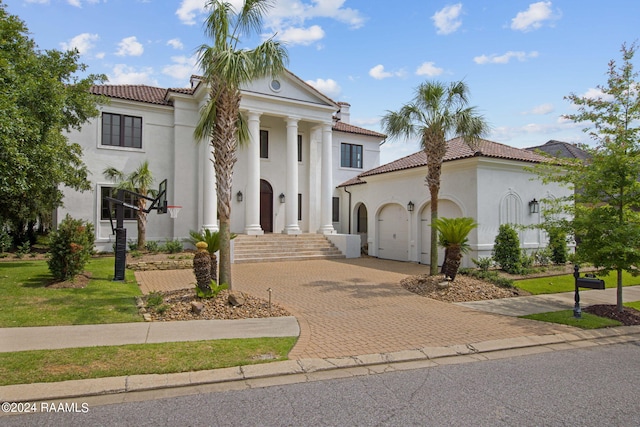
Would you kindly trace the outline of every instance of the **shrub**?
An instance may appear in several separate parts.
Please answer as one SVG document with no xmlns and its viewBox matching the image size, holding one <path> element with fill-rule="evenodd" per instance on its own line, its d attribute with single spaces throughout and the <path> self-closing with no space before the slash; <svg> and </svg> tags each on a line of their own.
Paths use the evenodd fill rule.
<svg viewBox="0 0 640 427">
<path fill-rule="evenodd" d="M 132 239 L 129 239 L 127 243 L 128 248 L 130 251 L 137 250 L 138 248 L 137 241 Z M 114 251 L 115 253 L 115 250 Z"/>
<path fill-rule="evenodd" d="M 551 260 L 552 251 L 549 247 L 545 247 L 545 248 L 540 249 L 535 252 L 535 258 L 536 264 L 543 266 L 545 266 L 549 264 Z"/>
<path fill-rule="evenodd" d="M 487 271 L 492 267 L 494 262 L 492 257 L 484 257 L 482 258 L 476 259 L 472 259 L 472 262 L 482 271 Z"/>
<path fill-rule="evenodd" d="M 12 243 L 12 239 L 8 232 L 4 228 L 0 228 L 0 253 L 4 253 L 6 251 L 11 248 Z"/>
<path fill-rule="evenodd" d="M 521 271 L 524 270 L 525 271 L 530 269 L 534 266 L 535 262 L 535 253 L 530 254 L 524 249 L 522 249 L 521 255 L 520 259 Z"/>
<path fill-rule="evenodd" d="M 515 229 L 510 224 L 501 224 L 498 234 L 495 239 L 493 253 L 493 257 L 496 263 L 505 271 L 514 274 L 518 274 L 521 270 L 521 254 L 519 237 Z"/>
<path fill-rule="evenodd" d="M 60 224 L 57 231 L 51 232 L 50 247 L 50 257 L 48 261 L 49 269 L 56 280 L 67 280 L 71 279 L 82 272 L 93 251 L 94 233 L 92 224 L 79 220 L 73 219 L 68 214 Z"/>
<path fill-rule="evenodd" d="M 145 249 L 150 252 L 152 253 L 156 253 L 159 252 L 160 246 L 158 242 L 156 241 L 147 241 L 145 245 Z"/>
<path fill-rule="evenodd" d="M 514 288 L 514 281 L 508 278 L 500 276 L 497 271 L 485 271 L 466 268 L 461 268 L 459 271 L 460 274 L 465 275 L 489 282 L 497 286 L 505 288 Z"/>
<path fill-rule="evenodd" d="M 173 240 L 170 240 L 165 243 L 163 247 L 164 251 L 172 254 L 175 253 L 179 253 L 183 251 L 183 245 L 181 241 L 177 239 Z"/>
<path fill-rule="evenodd" d="M 565 264 L 568 259 L 568 251 L 566 237 L 566 235 L 561 229 L 555 228 L 550 230 L 549 231 L 549 247 L 552 253 L 551 256 L 551 260 L 556 264 Z"/>
</svg>

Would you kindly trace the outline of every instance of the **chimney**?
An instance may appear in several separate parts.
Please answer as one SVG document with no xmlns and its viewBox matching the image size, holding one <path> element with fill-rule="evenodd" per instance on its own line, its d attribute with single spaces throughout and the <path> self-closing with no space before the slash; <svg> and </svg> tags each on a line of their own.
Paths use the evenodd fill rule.
<svg viewBox="0 0 640 427">
<path fill-rule="evenodd" d="M 337 118 L 342 122 L 346 124 L 350 124 L 350 104 L 346 102 L 338 102 L 340 109 L 337 114 Z"/>
</svg>

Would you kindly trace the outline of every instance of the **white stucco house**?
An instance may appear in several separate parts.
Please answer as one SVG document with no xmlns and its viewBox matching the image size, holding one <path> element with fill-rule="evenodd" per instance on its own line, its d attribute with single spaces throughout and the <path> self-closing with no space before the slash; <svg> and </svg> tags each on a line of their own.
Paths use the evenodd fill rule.
<svg viewBox="0 0 640 427">
<path fill-rule="evenodd" d="M 335 102 L 291 73 L 287 72 L 277 80 L 262 79 L 242 88 L 241 110 L 249 125 L 250 143 L 238 149 L 238 160 L 234 169 L 231 231 L 240 234 L 284 233 L 288 234 L 311 233 L 336 234 L 346 232 L 345 213 L 339 211 L 341 192 L 336 185 L 378 165 L 380 145 L 385 135 L 349 124 L 349 104 Z M 96 250 L 111 252 L 114 240 L 105 199 L 115 184 L 103 176 L 102 171 L 109 165 L 128 173 L 147 160 L 157 184 L 164 179 L 168 181 L 168 204 L 183 206 L 177 218 L 149 213 L 147 227 L 147 240 L 184 239 L 190 231 L 204 228 L 217 229 L 217 205 L 211 149 L 207 141 L 197 142 L 193 136 L 200 109 L 208 100 L 208 88 L 197 77 L 193 77 L 190 88 L 166 89 L 140 85 L 101 85 L 92 87 L 92 93 L 106 96 L 110 101 L 100 107 L 100 116 L 88 122 L 81 131 L 70 133 L 69 138 L 83 147 L 83 160 L 91 172 L 92 192 L 65 191 L 64 205 L 56 214 L 58 222 L 67 214 L 96 224 Z M 128 239 L 134 239 L 137 233 L 134 211 L 125 210 Z"/>
<path fill-rule="evenodd" d="M 422 152 L 379 166 L 380 146 L 385 140 L 385 135 L 350 124 L 350 104 L 333 101 L 289 72 L 276 80 L 262 79 L 242 88 L 241 110 L 248 124 L 251 141 L 238 149 L 238 160 L 234 169 L 231 231 L 238 234 L 257 235 L 273 233 L 294 234 L 318 233 L 335 236 L 356 235 L 347 239 L 358 256 L 360 245 L 369 255 L 389 259 L 428 263 L 430 243 L 430 210 L 428 189 L 424 184 L 427 160 Z M 189 88 L 166 89 L 140 85 L 101 85 L 92 87 L 92 93 L 106 96 L 110 101 L 100 107 L 100 115 L 86 124 L 81 131 L 69 134 L 69 139 L 83 146 L 83 159 L 91 174 L 92 192 L 65 191 L 64 205 L 56 214 L 58 222 L 68 214 L 95 223 L 97 251 L 112 251 L 114 240 L 105 199 L 115 185 L 101 173 L 106 167 L 112 166 L 127 173 L 133 171 L 144 161 L 148 161 L 157 184 L 165 178 L 168 183 L 168 204 L 183 206 L 177 218 L 149 213 L 147 227 L 147 240 L 162 241 L 187 238 L 190 230 L 217 229 L 215 178 L 208 141 L 197 142 L 193 136 L 200 109 L 208 99 L 207 86 L 195 76 Z M 530 213 L 529 202 L 562 195 L 565 190 L 553 185 L 544 185 L 525 169 L 546 159 L 535 153 L 484 140 L 474 150 L 458 138 L 450 141 L 443 168 L 439 207 L 439 216 L 471 216 L 480 224 L 470 237 L 472 251 L 462 262 L 469 267 L 471 258 L 490 256 L 499 225 L 503 223 L 530 225 L 540 223 L 540 212 Z M 523 248 L 534 249 L 546 245 L 546 238 L 539 230 L 520 231 Z M 125 210 L 128 239 L 135 239 L 137 231 L 134 211 Z"/>
</svg>

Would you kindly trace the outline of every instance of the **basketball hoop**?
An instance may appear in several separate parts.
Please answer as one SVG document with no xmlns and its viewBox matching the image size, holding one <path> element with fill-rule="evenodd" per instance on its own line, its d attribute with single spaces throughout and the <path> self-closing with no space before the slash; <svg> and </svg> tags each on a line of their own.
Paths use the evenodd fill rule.
<svg viewBox="0 0 640 427">
<path fill-rule="evenodd" d="M 177 218 L 178 214 L 182 207 L 183 206 L 167 206 L 167 209 L 169 213 L 171 218 L 173 219 Z"/>
</svg>

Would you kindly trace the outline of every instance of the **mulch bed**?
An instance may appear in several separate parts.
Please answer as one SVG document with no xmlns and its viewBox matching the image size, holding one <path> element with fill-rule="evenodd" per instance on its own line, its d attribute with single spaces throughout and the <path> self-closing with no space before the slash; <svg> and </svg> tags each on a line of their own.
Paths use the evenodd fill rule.
<svg viewBox="0 0 640 427">
<path fill-rule="evenodd" d="M 616 305 L 609 305 L 602 304 L 598 305 L 594 305 L 586 307 L 582 311 L 602 317 L 608 318 L 619 321 L 625 326 L 640 325 L 640 311 L 629 307 L 623 307 L 623 312 L 618 312 Z"/>
</svg>

